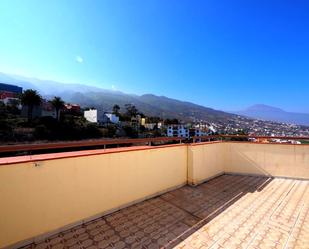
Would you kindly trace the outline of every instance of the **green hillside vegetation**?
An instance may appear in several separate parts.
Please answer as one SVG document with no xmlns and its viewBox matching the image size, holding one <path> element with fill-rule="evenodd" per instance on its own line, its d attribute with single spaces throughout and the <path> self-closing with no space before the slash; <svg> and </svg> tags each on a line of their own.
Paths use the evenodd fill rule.
<svg viewBox="0 0 309 249">
<path fill-rule="evenodd" d="M 102 92 L 90 92 L 86 93 L 75 93 L 68 96 L 64 96 L 65 100 L 69 102 L 77 102 L 83 106 L 92 106 L 102 111 L 111 110 L 115 102 L 123 109 L 127 103 L 132 103 L 143 113 L 147 116 L 157 116 L 163 119 L 170 118 L 174 118 L 189 122 L 197 119 L 204 120 L 211 122 L 223 123 L 232 118 L 236 118 L 236 115 L 216 110 L 191 103 L 177 100 L 161 96 L 162 97 L 149 94 L 140 96 L 121 93 L 119 92 L 110 93 Z"/>
</svg>

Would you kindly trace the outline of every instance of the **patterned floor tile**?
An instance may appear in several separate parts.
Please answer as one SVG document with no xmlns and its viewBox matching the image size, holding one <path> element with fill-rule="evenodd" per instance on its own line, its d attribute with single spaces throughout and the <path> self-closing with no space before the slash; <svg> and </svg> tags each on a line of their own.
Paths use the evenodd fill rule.
<svg viewBox="0 0 309 249">
<path fill-rule="evenodd" d="M 132 206 L 48 238 L 43 242 L 27 246 L 27 248 L 71 248 L 92 249 L 96 248 L 107 249 L 139 248 L 144 249 L 167 248 L 212 248 L 230 248 L 309 248 L 309 181 L 285 179 L 275 179 L 263 177 L 223 175 L 196 187 L 186 186 Z"/>
</svg>

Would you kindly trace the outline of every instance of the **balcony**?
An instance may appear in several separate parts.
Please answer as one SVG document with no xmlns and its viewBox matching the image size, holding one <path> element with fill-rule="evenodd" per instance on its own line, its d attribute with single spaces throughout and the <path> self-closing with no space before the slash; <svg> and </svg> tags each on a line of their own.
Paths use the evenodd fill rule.
<svg viewBox="0 0 309 249">
<path fill-rule="evenodd" d="M 148 146 L 80 151 L 4 158 L 0 158 L 0 195 L 1 199 L 0 232 L 0 247 L 53 248 L 219 248 L 308 248 L 309 242 L 309 145 L 266 144 L 262 143 L 213 141 L 201 143 Z"/>
</svg>

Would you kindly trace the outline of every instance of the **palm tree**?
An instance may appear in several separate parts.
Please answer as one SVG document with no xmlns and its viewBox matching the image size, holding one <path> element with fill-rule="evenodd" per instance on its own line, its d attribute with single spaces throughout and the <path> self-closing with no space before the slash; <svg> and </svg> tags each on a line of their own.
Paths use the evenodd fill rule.
<svg viewBox="0 0 309 249">
<path fill-rule="evenodd" d="M 54 97 L 51 102 L 51 103 L 55 109 L 56 111 L 56 117 L 59 122 L 60 116 L 60 112 L 64 107 L 65 102 L 60 98 L 62 97 Z"/>
<path fill-rule="evenodd" d="M 39 106 L 41 104 L 42 100 L 41 96 L 39 94 L 36 90 L 29 89 L 29 90 L 24 91 L 21 96 L 21 103 L 26 106 L 27 106 L 28 110 L 28 122 L 32 120 L 33 113 L 33 109 L 35 106 Z"/>
</svg>

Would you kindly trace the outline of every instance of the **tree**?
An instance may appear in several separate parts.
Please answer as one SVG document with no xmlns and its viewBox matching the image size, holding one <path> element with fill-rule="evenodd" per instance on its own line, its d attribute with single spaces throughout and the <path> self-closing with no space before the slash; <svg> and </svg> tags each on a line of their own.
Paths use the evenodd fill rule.
<svg viewBox="0 0 309 249">
<path fill-rule="evenodd" d="M 136 116 L 138 114 L 138 110 L 134 105 L 130 104 L 126 104 L 125 106 L 127 111 L 127 115 L 131 118 Z"/>
<path fill-rule="evenodd" d="M 120 108 L 119 105 L 115 104 L 113 107 L 113 114 L 118 115 L 119 115 Z"/>
<path fill-rule="evenodd" d="M 21 103 L 26 106 L 27 106 L 28 110 L 28 122 L 32 120 L 33 113 L 33 109 L 35 106 L 39 106 L 41 104 L 42 100 L 41 96 L 39 94 L 36 90 L 29 89 L 29 90 L 24 91 L 21 96 Z"/>
<path fill-rule="evenodd" d="M 179 120 L 175 118 L 173 119 L 168 119 L 164 120 L 164 124 L 166 125 L 170 125 L 179 124 Z"/>
<path fill-rule="evenodd" d="M 154 116 L 154 117 L 151 116 L 147 118 L 147 122 L 150 123 L 159 123 L 161 120 L 161 118 L 159 117 Z"/>
<path fill-rule="evenodd" d="M 124 126 L 123 129 L 125 131 L 126 135 L 127 136 L 131 138 L 136 138 L 138 137 L 138 133 L 137 130 L 136 130 L 130 126 Z"/>
<path fill-rule="evenodd" d="M 54 97 L 51 102 L 51 103 L 55 109 L 56 111 L 56 117 L 59 122 L 60 116 L 60 112 L 64 107 L 65 102 L 60 98 L 62 97 Z"/>
<path fill-rule="evenodd" d="M 231 140 L 232 141 L 248 141 L 248 131 L 247 131 L 243 129 L 238 129 L 235 133 L 234 135 L 236 135 L 236 137 L 232 137 Z M 237 137 L 238 136 L 240 137 Z"/>
</svg>

